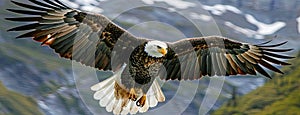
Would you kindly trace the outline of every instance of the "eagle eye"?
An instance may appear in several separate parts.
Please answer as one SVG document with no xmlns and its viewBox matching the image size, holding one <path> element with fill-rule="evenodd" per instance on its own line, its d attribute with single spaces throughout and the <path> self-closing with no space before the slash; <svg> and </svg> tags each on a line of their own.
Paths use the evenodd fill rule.
<svg viewBox="0 0 300 115">
<path fill-rule="evenodd" d="M 163 47 L 157 46 L 158 49 L 161 49 Z"/>
</svg>

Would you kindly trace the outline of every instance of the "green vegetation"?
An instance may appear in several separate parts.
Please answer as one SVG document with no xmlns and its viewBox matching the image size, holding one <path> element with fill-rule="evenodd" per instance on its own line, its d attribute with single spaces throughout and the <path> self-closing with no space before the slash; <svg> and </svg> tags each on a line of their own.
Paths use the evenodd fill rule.
<svg viewBox="0 0 300 115">
<path fill-rule="evenodd" d="M 40 115 L 42 114 L 39 110 L 38 106 L 35 100 L 30 97 L 24 96 L 15 92 L 7 90 L 0 81 L 0 114 L 4 114 L 19 115 Z"/>
<path fill-rule="evenodd" d="M 282 114 L 291 115 L 300 115 L 300 95 L 299 91 L 300 87 L 300 78 L 299 80 L 300 72 L 300 52 L 297 57 L 292 62 L 291 60 L 292 66 L 287 66 L 282 69 L 286 75 L 274 74 L 274 78 L 268 81 L 264 86 L 259 88 L 244 96 L 239 98 L 230 100 L 230 101 L 218 110 L 213 113 L 213 115 L 270 115 L 284 115 Z"/>
<path fill-rule="evenodd" d="M 27 64 L 35 64 L 35 66 L 39 68 L 43 68 L 48 70 L 52 70 L 69 67 L 70 63 L 67 62 L 69 61 L 63 60 L 58 58 L 58 56 L 48 56 L 52 54 L 44 54 L 43 52 L 36 50 L 35 49 L 22 46 L 20 46 L 12 44 L 3 44 L 5 43 L 1 44 L 0 51 L 2 54 L 7 56 L 8 58 L 6 59 L 14 59 L 14 60 L 23 62 Z"/>
<path fill-rule="evenodd" d="M 75 108 L 77 112 L 83 115 L 85 114 L 84 110 L 78 105 L 80 105 L 80 101 L 74 96 L 69 96 L 71 97 L 65 96 L 64 96 L 61 94 L 57 94 L 58 97 L 64 106 L 65 108 L 66 106 L 67 111 L 71 112 L 72 107 L 74 110 Z"/>
<path fill-rule="evenodd" d="M 56 92 L 56 91 L 62 86 L 56 83 L 54 82 L 56 81 L 51 80 L 48 82 L 44 83 L 41 85 L 40 86 L 38 90 L 41 95 L 43 96 L 47 96 L 48 94 L 52 94 Z"/>
</svg>

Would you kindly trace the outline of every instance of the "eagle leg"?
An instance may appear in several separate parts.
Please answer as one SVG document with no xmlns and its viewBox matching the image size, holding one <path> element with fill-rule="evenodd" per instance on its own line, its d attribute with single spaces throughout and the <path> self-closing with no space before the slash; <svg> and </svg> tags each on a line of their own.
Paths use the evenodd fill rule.
<svg viewBox="0 0 300 115">
<path fill-rule="evenodd" d="M 145 94 L 137 101 L 136 105 L 142 107 L 145 105 L 146 101 L 146 95 Z"/>
<path fill-rule="evenodd" d="M 133 100 L 131 101 L 136 101 L 137 99 L 136 93 L 133 87 L 132 89 L 131 87 L 129 95 L 129 99 Z"/>
</svg>

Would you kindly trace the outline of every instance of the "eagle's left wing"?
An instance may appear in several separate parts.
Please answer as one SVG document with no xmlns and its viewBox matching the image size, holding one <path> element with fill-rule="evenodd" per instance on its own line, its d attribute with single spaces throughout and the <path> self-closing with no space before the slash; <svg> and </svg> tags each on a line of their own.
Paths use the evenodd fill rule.
<svg viewBox="0 0 300 115">
<path fill-rule="evenodd" d="M 284 42 L 279 44 L 271 45 L 265 45 L 270 42 L 257 45 L 253 45 L 239 42 L 228 39 L 223 37 L 215 36 L 211 36 L 207 37 L 194 38 L 186 39 L 172 43 L 169 43 L 169 52 L 166 57 L 168 58 L 163 62 L 165 68 L 162 68 L 159 74 L 160 78 L 166 80 L 182 80 L 180 79 L 188 80 L 192 80 L 201 78 L 203 76 L 212 76 L 216 75 L 221 76 L 239 75 L 244 75 L 248 74 L 252 75 L 256 75 L 257 72 L 267 77 L 271 78 L 271 76 L 267 73 L 263 67 L 267 68 L 271 70 L 279 73 L 283 73 L 279 69 L 275 67 L 271 64 L 269 62 L 280 65 L 291 65 L 287 63 L 276 59 L 276 58 L 283 59 L 289 59 L 294 57 L 277 54 L 275 53 L 279 52 L 287 52 L 293 49 L 281 49 L 275 48 L 286 43 Z"/>
</svg>

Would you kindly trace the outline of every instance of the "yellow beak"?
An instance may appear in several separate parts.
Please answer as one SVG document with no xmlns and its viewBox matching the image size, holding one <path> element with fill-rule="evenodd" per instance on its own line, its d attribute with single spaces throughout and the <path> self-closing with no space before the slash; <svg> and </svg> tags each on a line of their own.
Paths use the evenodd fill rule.
<svg viewBox="0 0 300 115">
<path fill-rule="evenodd" d="M 168 54 L 167 53 L 167 50 L 164 48 L 162 48 L 158 50 L 158 52 L 164 55 Z"/>
</svg>

